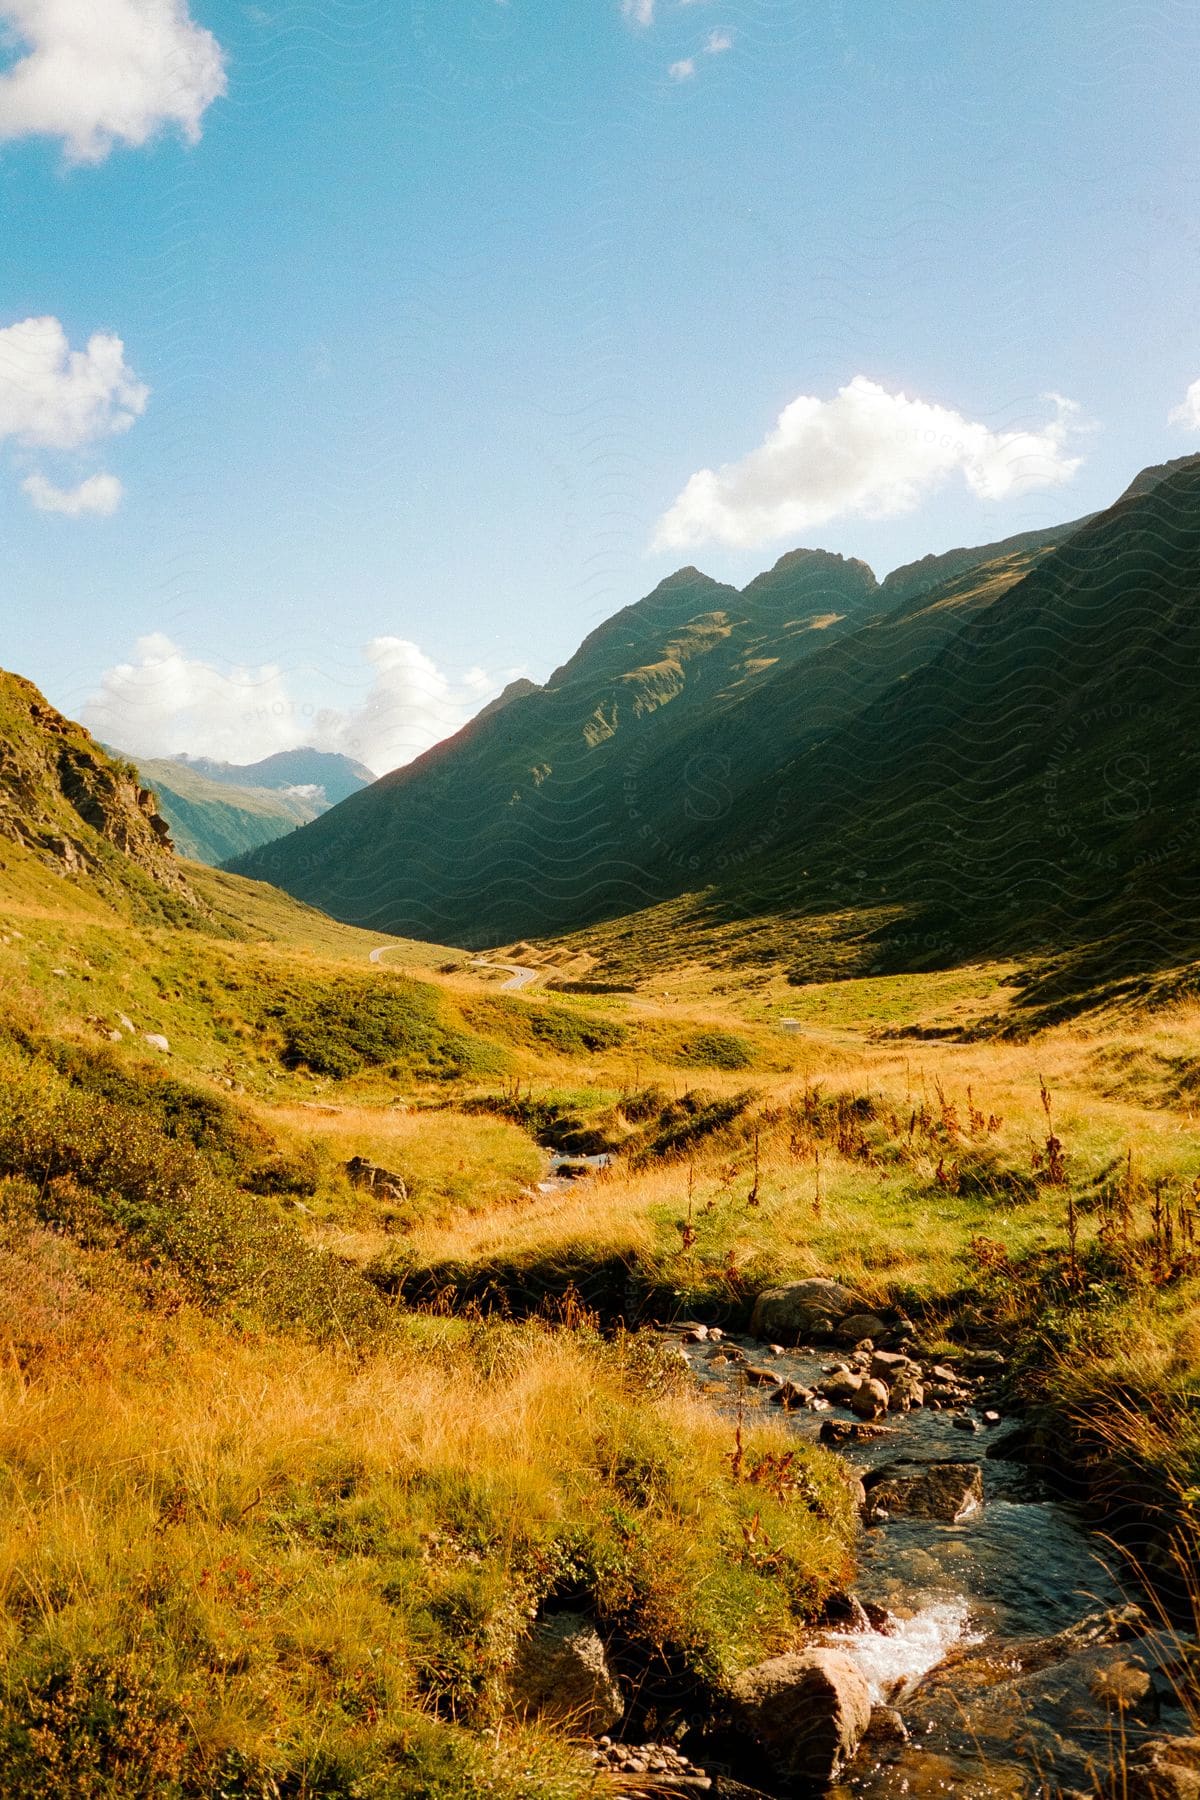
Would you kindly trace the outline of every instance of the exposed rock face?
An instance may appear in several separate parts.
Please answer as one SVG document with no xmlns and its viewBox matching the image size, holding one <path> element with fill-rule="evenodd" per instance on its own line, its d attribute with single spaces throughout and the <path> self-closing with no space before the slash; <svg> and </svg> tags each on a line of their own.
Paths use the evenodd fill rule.
<svg viewBox="0 0 1200 1800">
<path fill-rule="evenodd" d="M 983 1494 L 982 1468 L 977 1462 L 955 1461 L 926 1462 L 913 1459 L 897 1459 L 869 1472 L 863 1479 L 867 1494 L 867 1517 L 884 1511 L 889 1515 L 907 1515 L 955 1522 L 968 1516 L 982 1504 Z"/>
<path fill-rule="evenodd" d="M 753 1336 L 774 1341 L 795 1343 L 802 1338 L 821 1334 L 822 1321 L 836 1327 L 839 1321 L 867 1311 L 866 1304 L 860 1297 L 834 1280 L 826 1278 L 812 1278 L 762 1292 L 756 1300 L 750 1327 Z"/>
<path fill-rule="evenodd" d="M 821 1789 L 833 1780 L 852 1756 L 871 1722 L 871 1700 L 866 1678 L 851 1659 L 837 1650 L 816 1649 L 775 1657 L 748 1670 L 734 1683 L 733 1704 L 736 1721 L 753 1737 L 783 1778 Z"/>
<path fill-rule="evenodd" d="M 67 873 L 122 878 L 121 859 L 158 885 L 185 900 L 193 899 L 153 794 L 141 784 L 133 767 L 108 756 L 85 730 L 51 708 L 34 686 L 21 678 L 0 670 L 0 837 L 16 843 Z"/>
<path fill-rule="evenodd" d="M 510 1678 L 510 1697 L 520 1713 L 535 1712 L 584 1736 L 606 1733 L 618 1724 L 625 1710 L 619 1687 L 609 1668 L 602 1642 L 591 1621 L 575 1613 L 560 1613 L 539 1621 L 522 1647 Z"/>
</svg>

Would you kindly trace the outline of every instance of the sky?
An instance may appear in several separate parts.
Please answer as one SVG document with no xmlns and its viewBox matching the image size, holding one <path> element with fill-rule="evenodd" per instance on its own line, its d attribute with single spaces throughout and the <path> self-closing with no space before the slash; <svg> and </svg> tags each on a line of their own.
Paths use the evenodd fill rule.
<svg viewBox="0 0 1200 1800">
<path fill-rule="evenodd" d="M 880 573 L 926 553 L 1076 517 L 1109 503 L 1141 466 L 1200 449 L 1200 209 L 1196 84 L 1200 12 L 1179 0 L 971 0 L 89 0 L 0 0 L 0 660 L 118 747 L 143 755 L 189 751 L 241 762 L 306 741 L 348 752 L 382 773 L 447 734 L 516 674 L 543 680 L 598 622 L 689 562 L 739 586 L 799 544 L 861 556 Z"/>
</svg>

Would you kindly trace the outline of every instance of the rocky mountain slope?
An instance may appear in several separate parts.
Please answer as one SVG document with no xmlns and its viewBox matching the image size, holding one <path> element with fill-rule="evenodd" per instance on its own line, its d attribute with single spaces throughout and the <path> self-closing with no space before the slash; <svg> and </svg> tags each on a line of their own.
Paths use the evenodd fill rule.
<svg viewBox="0 0 1200 1800">
<path fill-rule="evenodd" d="M 132 765 L 107 754 L 84 729 L 60 715 L 28 680 L 0 669 L 0 838 L 65 877 L 91 878 L 102 890 L 131 892 L 143 899 L 155 891 L 187 904 L 193 900 L 185 872 L 174 853 L 169 828 L 154 798 Z"/>
</svg>

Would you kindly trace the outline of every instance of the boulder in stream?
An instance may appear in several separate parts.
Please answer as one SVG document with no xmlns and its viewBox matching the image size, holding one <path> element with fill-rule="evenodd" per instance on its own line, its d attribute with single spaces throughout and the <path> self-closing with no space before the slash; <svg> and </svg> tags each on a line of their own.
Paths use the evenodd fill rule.
<svg viewBox="0 0 1200 1800">
<path fill-rule="evenodd" d="M 866 1490 L 866 1512 L 869 1519 L 878 1515 L 923 1517 L 955 1523 L 969 1516 L 983 1503 L 982 1467 L 976 1462 L 955 1460 L 927 1461 L 899 1457 L 870 1471 L 863 1477 Z"/>
<path fill-rule="evenodd" d="M 866 1302 L 851 1290 L 829 1278 L 810 1278 L 761 1292 L 755 1302 L 750 1327 L 752 1334 L 760 1339 L 795 1343 L 807 1337 L 824 1336 L 842 1320 L 867 1311 Z"/>
<path fill-rule="evenodd" d="M 1200 1800 L 1200 1735 L 1154 1740 L 1139 1747 L 1134 1757 L 1121 1772 L 1113 1787 L 1114 1800 L 1198 1800 Z"/>
<path fill-rule="evenodd" d="M 833 1649 L 813 1649 L 774 1657 L 749 1669 L 734 1682 L 732 1699 L 735 1719 L 750 1734 L 783 1779 L 820 1789 L 832 1782 L 854 1753 L 870 1724 L 872 1708 L 867 1679 L 852 1658 Z"/>
</svg>

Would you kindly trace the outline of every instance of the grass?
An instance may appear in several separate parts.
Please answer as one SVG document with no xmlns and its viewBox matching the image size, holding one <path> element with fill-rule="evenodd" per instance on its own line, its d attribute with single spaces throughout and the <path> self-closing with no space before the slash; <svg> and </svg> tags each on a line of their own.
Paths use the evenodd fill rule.
<svg viewBox="0 0 1200 1800">
<path fill-rule="evenodd" d="M 795 986 L 780 962 L 692 962 L 630 990 L 503 995 L 459 953 L 351 931 L 235 876 L 195 872 L 209 925 L 178 928 L 116 912 L 5 846 L 0 929 L 0 1366 L 0 1795 L 74 1794 L 575 1797 L 593 1780 L 568 1737 L 520 1719 L 507 1691 L 517 1642 L 540 1606 L 570 1603 L 591 1614 L 639 1696 L 633 1726 L 665 1731 L 676 1710 L 712 1705 L 738 1668 L 801 1640 L 806 1618 L 852 1573 L 849 1505 L 834 1463 L 814 1451 L 792 1484 L 767 1479 L 785 1439 L 752 1410 L 739 1462 L 728 1429 L 627 1320 L 699 1311 L 737 1323 L 763 1285 L 827 1273 L 910 1312 L 927 1342 L 991 1340 L 1010 1351 L 1012 1388 L 1067 1445 L 1100 1497 L 1132 1494 L 1193 1535 L 1200 1505 L 1200 1277 L 1189 1233 L 1199 1175 L 1200 1011 L 1193 1003 L 1005 1037 L 1016 991 L 1007 966 Z M 548 1148 L 616 1153 L 600 1176 L 543 1191 Z M 401 1176 L 406 1199 L 352 1188 L 344 1165 L 359 1155 Z"/>
</svg>

